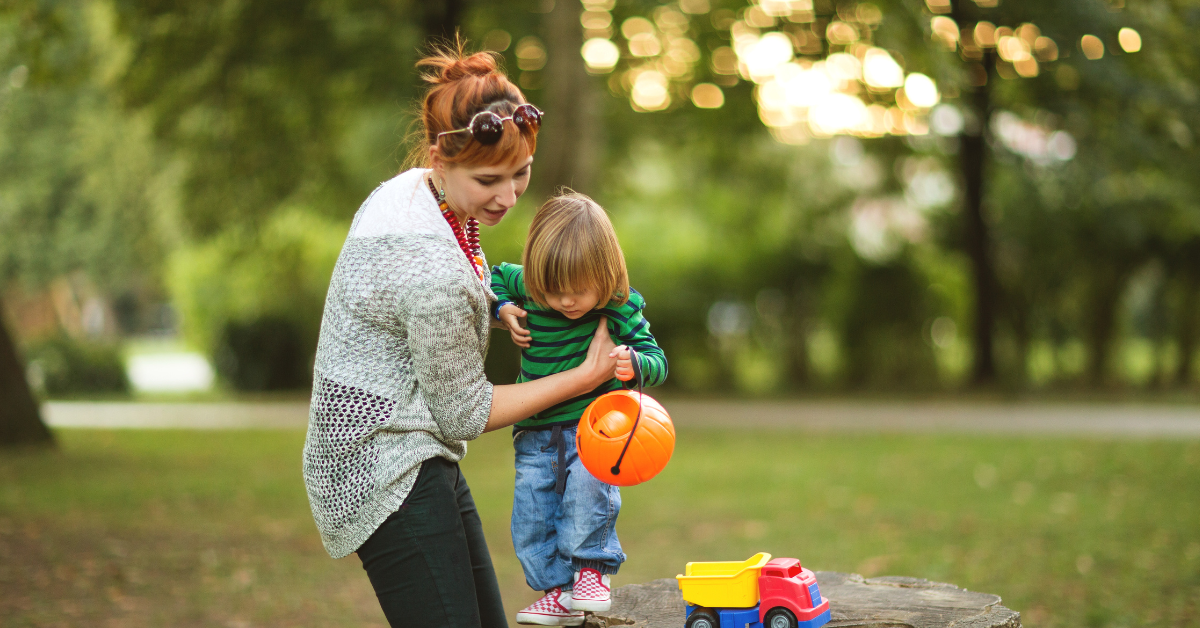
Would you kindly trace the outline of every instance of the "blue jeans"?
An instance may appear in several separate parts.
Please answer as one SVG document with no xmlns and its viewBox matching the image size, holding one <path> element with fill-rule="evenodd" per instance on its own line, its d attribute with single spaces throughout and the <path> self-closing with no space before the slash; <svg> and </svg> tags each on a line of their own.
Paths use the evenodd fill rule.
<svg viewBox="0 0 1200 628">
<path fill-rule="evenodd" d="M 561 430 L 565 453 L 566 482 L 561 495 L 555 489 L 559 460 L 557 443 L 552 442 L 554 432 L 549 429 L 520 431 L 514 437 L 516 475 L 511 530 L 514 547 L 530 588 L 545 591 L 561 585 L 569 590 L 573 583 L 573 573 L 584 567 L 594 568 L 603 574 L 615 574 L 626 559 L 616 534 L 615 524 L 621 505 L 619 488 L 599 481 L 587 471 L 578 458 L 575 443 L 575 426 Z"/>
</svg>

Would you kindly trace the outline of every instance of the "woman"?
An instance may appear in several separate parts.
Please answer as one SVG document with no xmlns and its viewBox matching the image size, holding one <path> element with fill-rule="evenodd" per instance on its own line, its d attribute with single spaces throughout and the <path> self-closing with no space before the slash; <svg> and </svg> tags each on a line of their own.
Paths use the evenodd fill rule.
<svg viewBox="0 0 1200 628">
<path fill-rule="evenodd" d="M 564 400 L 584 394 L 612 376 L 616 361 L 605 324 L 599 326 L 583 366 L 522 384 L 493 386 L 485 378 L 483 367 L 494 296 L 488 286 L 490 275 L 476 236 L 478 224 L 496 225 L 527 187 L 541 115 L 500 71 L 490 53 L 463 56 L 461 48 L 424 58 L 419 64 L 433 69 L 422 113 L 429 169 L 410 169 L 378 187 L 359 208 L 331 279 L 317 350 L 309 428 L 304 451 L 304 474 L 312 511 L 327 551 L 336 559 L 357 552 L 392 626 L 507 626 L 496 579 L 470 492 L 457 464 L 466 452 L 466 443 L 484 432 L 506 427 Z"/>
</svg>

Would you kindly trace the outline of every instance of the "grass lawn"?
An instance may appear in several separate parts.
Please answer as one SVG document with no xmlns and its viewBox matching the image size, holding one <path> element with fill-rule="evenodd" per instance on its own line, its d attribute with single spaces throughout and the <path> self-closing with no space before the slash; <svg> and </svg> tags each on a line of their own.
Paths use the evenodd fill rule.
<svg viewBox="0 0 1200 628">
<path fill-rule="evenodd" d="M 999 594 L 1006 605 L 1022 612 L 1025 626 L 1200 626 L 1200 442 L 1123 441 L 945 436 L 818 435 L 798 432 L 683 430 L 672 464 L 656 480 L 626 490 L 618 531 L 629 557 L 615 585 L 675 575 L 687 560 L 740 560 L 759 550 L 798 558 L 813 569 L 916 576 Z M 329 560 L 313 526 L 300 476 L 301 432 L 102 431 L 60 429 L 57 453 L 0 453 L 0 626 L 384 626 L 384 621 L 357 558 Z M 473 444 L 464 466 L 484 520 L 510 616 L 537 595 L 525 586 L 508 537 L 512 478 L 511 449 L 506 434 L 489 434 Z"/>
</svg>

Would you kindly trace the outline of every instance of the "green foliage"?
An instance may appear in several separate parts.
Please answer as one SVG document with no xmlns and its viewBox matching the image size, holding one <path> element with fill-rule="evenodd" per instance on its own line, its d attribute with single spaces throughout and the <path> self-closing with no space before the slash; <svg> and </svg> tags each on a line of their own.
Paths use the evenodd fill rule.
<svg viewBox="0 0 1200 628">
<path fill-rule="evenodd" d="M 97 0 L 73 4 L 26 0 L 0 8 L 0 70 L 9 73 L 0 93 L 0 231 L 22 236 L 0 239 L 0 276 L 34 285 L 81 268 L 108 293 L 167 293 L 181 312 L 188 340 L 212 353 L 228 381 L 256 349 L 230 347 L 227 339 L 243 333 L 309 361 L 329 271 L 350 215 L 373 186 L 396 172 L 420 82 L 412 66 L 441 6 L 401 0 L 381 3 L 261 0 L 199 4 Z M 928 202 L 916 200 L 929 181 L 955 188 L 959 145 L 954 137 L 815 140 L 806 146 L 782 146 L 763 128 L 748 80 L 725 86 L 723 109 L 699 110 L 675 93 L 673 109 L 652 114 L 632 112 L 615 75 L 593 78 L 600 100 L 581 103 L 602 140 L 586 158 L 597 167 L 589 193 L 611 212 L 624 245 L 634 284 L 647 297 L 653 329 L 673 362 L 669 385 L 689 390 L 769 394 L 834 387 L 909 389 L 962 385 L 971 356 L 974 279 L 967 259 L 960 193 Z M 1077 155 L 1066 163 L 1032 159 L 1008 147 L 990 126 L 984 202 L 999 293 L 997 341 L 1002 376 L 1012 387 L 1057 384 L 1195 385 L 1194 358 L 1200 343 L 1200 210 L 1196 171 L 1199 10 L 1191 2 L 1154 0 L 1111 11 L 1091 0 L 1050 3 L 1008 0 L 992 10 L 953 0 L 963 24 L 981 18 L 1012 27 L 1031 20 L 1059 44 L 1061 59 L 1027 80 L 991 77 L 991 110 L 1073 136 Z M 930 41 L 928 6 L 917 0 L 877 0 L 884 19 L 872 37 L 907 67 L 936 77 L 946 103 L 962 105 L 966 64 Z M 525 36 L 548 38 L 542 2 L 472 4 L 462 15 L 463 33 L 477 44 L 499 29 L 508 33 L 505 64 L 535 103 L 546 105 L 548 69 L 521 70 L 514 50 Z M 746 8 L 742 0 L 712 1 L 712 15 L 692 17 L 689 33 L 702 53 L 695 81 L 719 80 L 707 65 L 712 51 L 732 42 L 713 16 Z M 503 224 L 482 234 L 491 262 L 518 259 L 529 217 L 542 198 L 527 197 Z M 499 335 L 488 368 L 499 381 L 511 379 L 516 353 Z M 715 306 L 746 315 L 734 334 L 713 334 L 708 320 Z M 653 14 L 664 2 L 639 0 L 614 7 L 614 29 L 627 17 Z M 1109 44 L 1105 58 L 1089 62 L 1077 48 L 1082 33 L 1101 34 Z M 1124 55 L 1110 40 L 1126 24 L 1142 32 L 1143 51 Z M 1123 352 L 1137 342 L 1146 366 L 1131 380 Z M 866 234 L 878 212 L 910 221 Z M 817 11 L 827 17 L 850 2 L 826 2 Z M 272 333 L 297 340 L 290 349 L 268 340 Z"/>
<path fill-rule="evenodd" d="M 349 172 L 336 150 L 359 123 L 382 105 L 392 106 L 412 96 L 416 78 L 411 70 L 421 35 L 412 18 L 417 4 L 405 1 L 337 3 L 262 0 L 181 5 L 169 2 L 113 2 L 118 32 L 129 38 L 129 62 L 114 72 L 117 90 L 131 109 L 151 112 L 157 134 L 187 165 L 181 191 L 184 221 L 190 233 L 205 239 L 235 225 L 254 225 L 269 218 L 285 199 L 305 202 L 331 216 L 346 216 L 348 208 L 339 202 L 362 193 L 363 172 Z M 368 143 L 374 149 L 382 138 L 388 150 L 397 140 L 394 131 Z"/>
<path fill-rule="evenodd" d="M 120 351 L 115 344 L 92 341 L 81 341 L 62 334 L 39 341 L 29 346 L 25 352 L 29 365 L 33 388 L 49 396 L 64 396 L 111 393 L 126 394 L 130 388 Z"/>
<path fill-rule="evenodd" d="M 305 383 L 304 376 L 296 376 L 296 367 L 311 374 L 311 357 L 314 353 L 328 282 L 346 233 L 346 223 L 325 218 L 305 208 L 295 207 L 273 214 L 257 229 L 227 229 L 218 237 L 179 249 L 170 257 L 167 274 L 168 288 L 179 308 L 186 337 L 196 346 L 206 348 L 216 355 L 219 372 L 241 389 L 295 387 Z"/>
<path fill-rule="evenodd" d="M 0 94 L 0 233 L 0 280 L 18 279 L 35 286 L 80 268 L 102 287 L 115 290 L 143 281 L 157 281 L 166 217 L 160 213 L 166 199 L 158 198 L 170 168 L 155 176 L 158 154 L 150 139 L 147 117 L 124 114 L 109 95 L 94 86 L 41 88 L 29 83 L 13 89 L 11 78 L 6 93 Z"/>
<path fill-rule="evenodd" d="M 246 391 L 258 391 L 300 389 L 311 386 L 314 347 L 307 345 L 303 335 L 293 321 L 277 316 L 265 316 L 245 323 L 230 321 L 225 324 L 216 352 L 218 374 L 236 389 Z"/>
</svg>

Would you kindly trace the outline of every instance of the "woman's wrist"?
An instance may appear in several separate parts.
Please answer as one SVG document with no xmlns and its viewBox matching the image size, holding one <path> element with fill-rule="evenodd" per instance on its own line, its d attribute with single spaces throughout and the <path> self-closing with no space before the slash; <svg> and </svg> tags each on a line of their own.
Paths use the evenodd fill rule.
<svg viewBox="0 0 1200 628">
<path fill-rule="evenodd" d="M 575 392 L 575 396 L 582 395 L 590 392 L 602 384 L 608 379 L 607 372 L 598 370 L 598 365 L 594 364 L 589 361 L 585 362 L 571 371 L 575 375 L 573 388 Z"/>
</svg>

